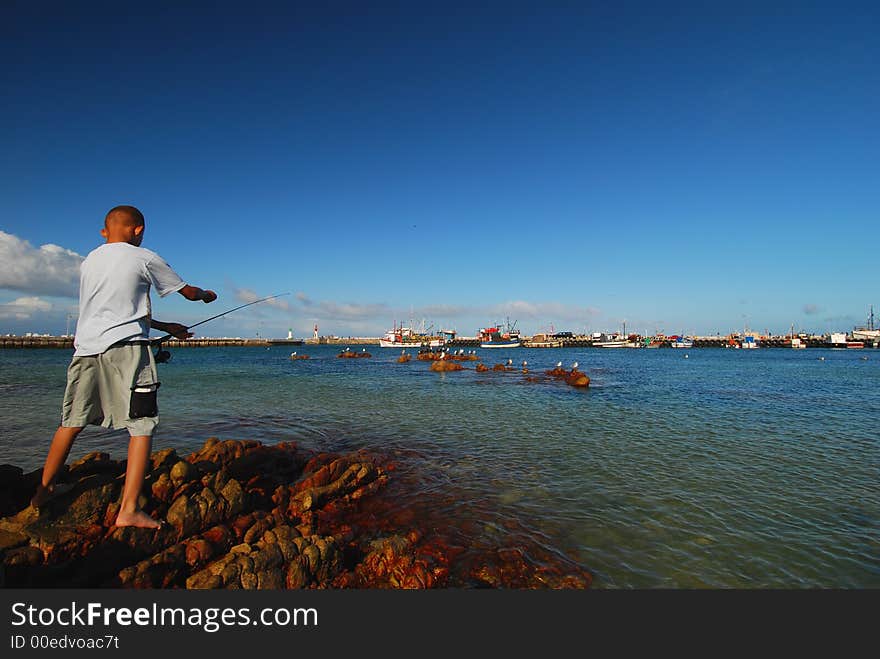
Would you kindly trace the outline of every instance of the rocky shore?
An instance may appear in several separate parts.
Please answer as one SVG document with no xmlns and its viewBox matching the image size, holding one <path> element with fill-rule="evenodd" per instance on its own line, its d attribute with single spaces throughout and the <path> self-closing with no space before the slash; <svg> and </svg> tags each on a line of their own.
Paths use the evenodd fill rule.
<svg viewBox="0 0 880 659">
<path fill-rule="evenodd" d="M 141 504 L 154 518 L 167 522 L 158 530 L 113 527 L 124 477 L 125 461 L 111 460 L 106 453 L 92 453 L 71 464 L 59 479 L 73 487 L 38 511 L 27 505 L 40 473 L 0 464 L 0 587 L 40 587 L 246 589 L 323 588 L 588 588 L 591 582 L 590 573 L 519 544 L 478 549 L 463 546 L 458 532 L 419 521 L 419 515 L 394 510 L 395 463 L 390 459 L 362 451 L 345 454 L 318 453 L 301 449 L 294 443 L 267 445 L 254 441 L 208 439 L 200 450 L 181 458 L 173 448 L 154 453 Z"/>
</svg>

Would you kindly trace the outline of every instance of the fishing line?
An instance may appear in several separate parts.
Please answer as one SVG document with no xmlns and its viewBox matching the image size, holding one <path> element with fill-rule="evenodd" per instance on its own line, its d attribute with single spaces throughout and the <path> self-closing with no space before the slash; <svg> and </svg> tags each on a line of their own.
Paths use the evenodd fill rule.
<svg viewBox="0 0 880 659">
<path fill-rule="evenodd" d="M 270 296 L 251 302 L 239 306 L 198 322 L 190 326 L 186 327 L 187 331 L 195 327 L 243 308 L 279 297 L 291 294 L 288 292 Z M 171 358 L 171 352 L 162 348 L 162 343 L 174 337 L 173 333 L 167 335 L 151 340 L 150 343 L 158 348 L 154 356 L 155 363 L 167 363 Z"/>
</svg>

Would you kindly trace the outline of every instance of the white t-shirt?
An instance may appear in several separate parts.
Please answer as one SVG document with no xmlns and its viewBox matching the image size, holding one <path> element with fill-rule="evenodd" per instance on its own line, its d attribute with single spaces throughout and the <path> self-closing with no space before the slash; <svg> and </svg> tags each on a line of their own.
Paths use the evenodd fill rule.
<svg viewBox="0 0 880 659">
<path fill-rule="evenodd" d="M 180 290 L 186 284 L 158 254 L 122 241 L 102 244 L 90 253 L 81 264 L 79 313 L 74 343 L 76 356 L 101 354 L 118 341 L 149 339 L 151 313 L 150 288 L 153 284 L 161 297 Z"/>
</svg>

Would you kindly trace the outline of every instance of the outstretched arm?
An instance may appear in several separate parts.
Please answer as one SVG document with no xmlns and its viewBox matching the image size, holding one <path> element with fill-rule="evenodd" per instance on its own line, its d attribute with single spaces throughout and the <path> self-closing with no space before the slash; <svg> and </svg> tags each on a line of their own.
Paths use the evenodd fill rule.
<svg viewBox="0 0 880 659">
<path fill-rule="evenodd" d="M 160 321 L 151 319 L 150 324 L 151 328 L 170 334 L 181 341 L 192 337 L 193 333 L 188 331 L 188 327 L 178 323 L 167 323 Z"/>
<path fill-rule="evenodd" d="M 189 332 L 187 326 L 177 323 L 167 323 L 152 319 L 151 318 L 150 323 L 151 328 L 170 334 L 176 338 L 183 340 L 193 337 L 193 333 Z M 209 303 L 217 299 L 216 293 L 212 291 L 189 285 L 184 285 L 178 292 L 189 300 L 194 301 L 202 301 Z"/>
<path fill-rule="evenodd" d="M 202 301 L 206 303 L 209 303 L 217 299 L 216 293 L 212 291 L 193 286 L 187 284 L 182 288 L 178 292 L 190 301 Z"/>
</svg>

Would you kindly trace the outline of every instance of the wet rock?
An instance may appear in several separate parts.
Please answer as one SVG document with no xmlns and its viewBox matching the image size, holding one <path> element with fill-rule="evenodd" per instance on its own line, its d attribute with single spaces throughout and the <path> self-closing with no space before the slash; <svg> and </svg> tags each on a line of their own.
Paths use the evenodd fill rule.
<svg viewBox="0 0 880 659">
<path fill-rule="evenodd" d="M 43 552 L 36 547 L 30 546 L 21 546 L 6 551 L 3 557 L 3 563 L 7 568 L 17 566 L 38 566 L 42 564 L 44 557 Z"/>
<path fill-rule="evenodd" d="M 255 542 L 263 537 L 266 532 L 276 524 L 273 518 L 268 516 L 261 519 L 256 520 L 254 524 L 246 531 L 243 537 L 244 542 L 249 543 Z"/>
<path fill-rule="evenodd" d="M 171 505 L 166 516 L 166 520 L 177 530 L 180 537 L 185 537 L 197 532 L 201 529 L 202 523 L 201 513 L 198 503 L 190 497 L 184 496 L 179 496 Z"/>
<path fill-rule="evenodd" d="M 357 566 L 356 573 L 362 587 L 381 588 L 422 589 L 433 587 L 444 580 L 448 573 L 445 567 L 435 565 L 427 555 L 419 555 L 413 542 L 405 536 L 396 535 L 371 542 L 369 552 Z"/>
<path fill-rule="evenodd" d="M 388 493 L 395 462 L 363 450 L 344 455 L 303 451 L 292 442 L 268 446 L 253 441 L 210 438 L 200 449 L 182 459 L 171 449 L 153 453 L 146 495 L 138 498 L 142 508 L 156 519 L 168 520 L 162 529 L 114 528 L 126 464 L 96 452 L 71 465 L 66 477 L 74 489 L 39 510 L 26 506 L 0 520 L 0 582 L 4 587 L 253 588 L 432 588 L 450 585 L 490 584 L 492 574 L 498 587 L 582 587 L 590 581 L 576 571 L 555 570 L 554 559 L 543 554 L 533 561 L 524 551 L 474 551 L 452 580 L 450 565 L 464 550 L 444 543 L 444 521 L 421 519 L 425 513 L 399 507 L 400 488 Z M 0 470 L 9 480 L 0 483 L 0 490 L 30 497 L 40 471 L 23 474 L 19 468 L 7 467 Z M 426 534 L 413 527 L 424 522 Z"/>
<path fill-rule="evenodd" d="M 297 588 L 303 588 L 315 585 L 327 586 L 332 578 L 342 570 L 342 557 L 332 537 L 326 538 L 315 536 L 304 538 L 297 536 L 297 551 L 284 553 L 278 540 L 286 532 L 273 533 L 274 542 L 259 542 L 255 545 L 245 543 L 232 547 L 230 552 L 191 577 L 186 582 L 187 588 L 231 588 L 254 589 L 263 586 Z"/>
<path fill-rule="evenodd" d="M 179 458 L 175 450 L 171 448 L 168 448 L 152 453 L 150 459 L 153 472 L 166 468 L 169 468 L 179 461 Z"/>
<path fill-rule="evenodd" d="M 312 485 L 313 480 L 298 484 L 291 496 L 288 506 L 289 516 L 296 516 L 300 513 L 322 507 L 328 500 L 349 495 L 363 486 L 377 479 L 381 473 L 370 463 L 355 463 L 348 465 L 345 471 L 323 485 Z M 331 466 L 324 474 L 330 476 L 335 476 Z"/>
<path fill-rule="evenodd" d="M 430 370 L 437 372 L 459 371 L 463 370 L 463 366 L 458 362 L 444 360 L 433 361 L 430 366 Z"/>
<path fill-rule="evenodd" d="M 227 440 L 221 441 L 216 438 L 209 438 L 201 450 L 188 456 L 187 461 L 195 464 L 203 462 L 212 463 L 218 467 L 224 467 L 233 461 L 262 446 L 259 442 L 248 440 Z"/>
<path fill-rule="evenodd" d="M 93 452 L 84 456 L 78 460 L 70 464 L 68 470 L 65 480 L 76 479 L 82 479 L 89 475 L 113 472 L 117 471 L 117 465 L 115 461 L 111 461 L 109 454 L 102 452 Z"/>
<path fill-rule="evenodd" d="M 29 538 L 26 534 L 14 531 L 0 529 L 0 556 L 6 556 L 9 552 L 21 547 L 28 546 Z"/>
<path fill-rule="evenodd" d="M 238 481 L 234 479 L 230 479 L 219 493 L 225 499 L 228 504 L 228 511 L 229 515 L 234 515 L 240 512 L 244 509 L 245 501 L 245 495 Z"/>
<path fill-rule="evenodd" d="M 185 574 L 188 567 L 186 559 L 186 546 L 182 543 L 178 543 L 133 566 L 124 569 L 119 572 L 119 581 L 122 587 L 131 588 L 167 588 L 176 584 Z"/>
<path fill-rule="evenodd" d="M 166 503 L 172 501 L 175 487 L 168 473 L 162 473 L 151 483 L 150 487 L 153 498 Z"/>
<path fill-rule="evenodd" d="M 198 471 L 191 463 L 181 460 L 174 464 L 171 469 L 169 475 L 171 481 L 175 488 L 179 487 L 197 477 Z"/>
<path fill-rule="evenodd" d="M 566 383 L 574 387 L 585 388 L 589 386 L 590 380 L 584 373 L 576 369 L 572 369 L 566 376 L 565 379 Z"/>
<path fill-rule="evenodd" d="M 364 349 L 360 351 L 354 351 L 349 349 L 339 353 L 337 356 L 339 358 L 369 358 L 373 356 L 368 352 Z"/>
</svg>

